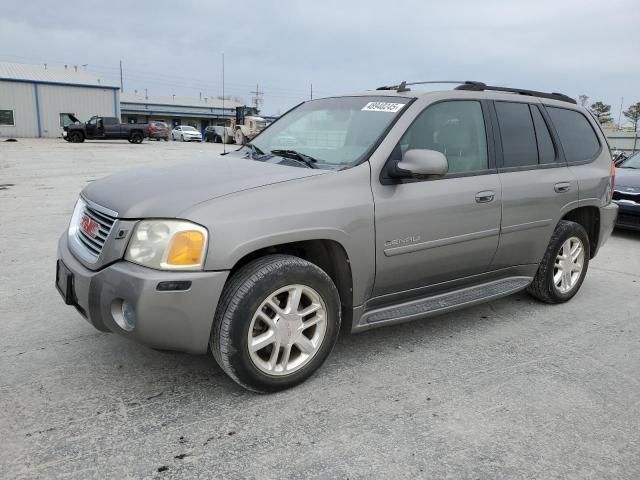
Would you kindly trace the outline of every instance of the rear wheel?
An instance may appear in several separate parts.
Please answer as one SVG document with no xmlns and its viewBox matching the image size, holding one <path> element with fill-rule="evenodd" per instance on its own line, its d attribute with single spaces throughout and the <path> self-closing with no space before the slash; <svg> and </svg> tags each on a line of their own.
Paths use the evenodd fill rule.
<svg viewBox="0 0 640 480">
<path fill-rule="evenodd" d="M 132 132 L 130 136 L 129 140 L 131 143 L 138 144 L 142 143 L 143 139 L 143 137 L 142 133 L 138 132 Z"/>
<path fill-rule="evenodd" d="M 216 314 L 210 341 L 211 350 L 218 364 L 232 379 L 245 388 L 259 392 L 272 392 L 292 387 L 306 380 L 322 365 L 332 349 L 340 328 L 340 302 L 337 290 L 329 276 L 317 266 L 300 258 L 286 255 L 270 255 L 251 262 L 240 269 L 230 278 L 221 298 Z"/>
<path fill-rule="evenodd" d="M 583 226 L 574 222 L 562 220 L 558 224 L 553 234 L 549 245 L 532 283 L 527 291 L 536 298 L 547 303 L 555 304 L 565 302 L 572 298 L 579 290 L 587 273 L 590 255 L 590 245 L 588 236 Z"/>
</svg>

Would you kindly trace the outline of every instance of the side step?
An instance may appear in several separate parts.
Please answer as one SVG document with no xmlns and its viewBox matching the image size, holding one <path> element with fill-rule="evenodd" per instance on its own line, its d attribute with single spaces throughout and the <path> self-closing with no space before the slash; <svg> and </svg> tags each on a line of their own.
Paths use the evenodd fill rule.
<svg viewBox="0 0 640 480">
<path fill-rule="evenodd" d="M 453 310 L 470 306 L 506 296 L 526 288 L 534 278 L 522 276 L 517 276 L 490 282 L 446 293 L 368 311 L 362 315 L 358 325 L 355 329 L 360 331 L 376 327 L 395 323 L 399 323 L 441 314 Z"/>
</svg>

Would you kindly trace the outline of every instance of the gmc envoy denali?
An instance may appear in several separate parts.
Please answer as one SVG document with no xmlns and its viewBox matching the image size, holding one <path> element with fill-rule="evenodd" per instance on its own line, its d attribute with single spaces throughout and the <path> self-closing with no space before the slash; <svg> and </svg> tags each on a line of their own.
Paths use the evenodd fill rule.
<svg viewBox="0 0 640 480">
<path fill-rule="evenodd" d="M 562 303 L 574 297 L 584 280 L 590 260 L 609 237 L 618 211 L 612 200 L 615 171 L 604 135 L 593 117 L 566 95 L 490 86 L 480 82 L 456 82 L 455 89 L 416 94 L 405 83 L 360 94 L 312 100 L 294 107 L 249 143 L 228 154 L 164 168 L 147 168 L 113 175 L 88 185 L 81 193 L 68 228 L 59 241 L 56 284 L 63 298 L 99 330 L 115 332 L 155 348 L 205 354 L 209 349 L 223 370 L 241 386 L 262 393 L 291 387 L 310 377 L 328 357 L 342 326 L 355 332 L 425 317 L 499 298 L 524 289 L 544 303 Z"/>
</svg>

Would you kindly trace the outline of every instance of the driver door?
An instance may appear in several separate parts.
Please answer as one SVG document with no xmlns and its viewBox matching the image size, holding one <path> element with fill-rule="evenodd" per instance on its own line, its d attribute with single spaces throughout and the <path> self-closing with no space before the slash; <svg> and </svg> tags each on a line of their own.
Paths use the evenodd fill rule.
<svg viewBox="0 0 640 480">
<path fill-rule="evenodd" d="M 501 188 L 495 165 L 492 144 L 488 139 L 485 117 L 486 106 L 479 100 L 450 100 L 432 104 L 422 111 L 407 130 L 392 154 L 396 161 L 409 149 L 424 149 L 437 150 L 446 155 L 449 165 L 449 174 L 433 179 L 403 179 L 384 185 L 377 179 L 372 179 L 375 207 L 376 247 L 376 273 L 373 295 L 378 296 L 411 290 L 482 273 L 487 270 L 498 247 L 501 216 Z"/>
</svg>

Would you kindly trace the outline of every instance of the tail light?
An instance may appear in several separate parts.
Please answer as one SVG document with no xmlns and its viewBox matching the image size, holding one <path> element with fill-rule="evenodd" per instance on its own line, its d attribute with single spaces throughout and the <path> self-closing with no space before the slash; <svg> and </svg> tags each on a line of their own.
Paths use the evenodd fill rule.
<svg viewBox="0 0 640 480">
<path fill-rule="evenodd" d="M 615 164 L 612 159 L 610 170 L 610 183 L 612 194 L 615 188 L 615 179 L 616 171 Z"/>
</svg>

